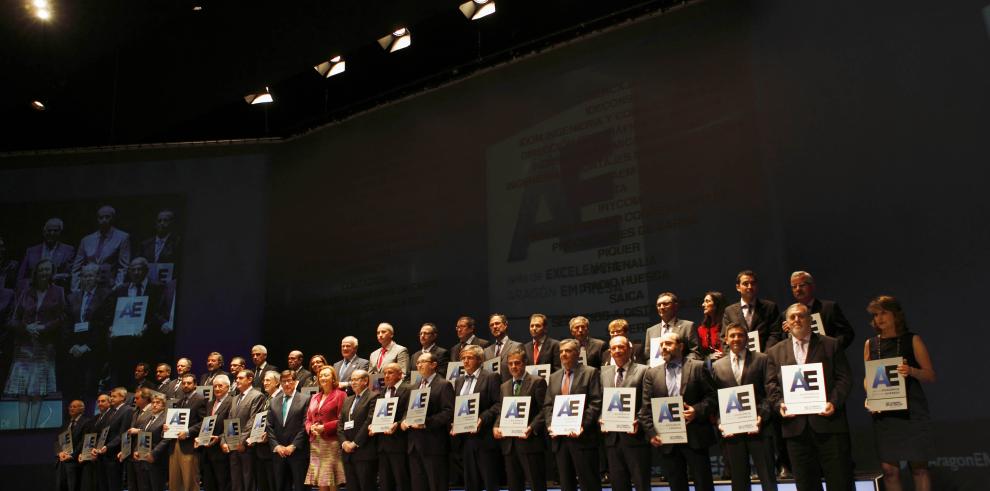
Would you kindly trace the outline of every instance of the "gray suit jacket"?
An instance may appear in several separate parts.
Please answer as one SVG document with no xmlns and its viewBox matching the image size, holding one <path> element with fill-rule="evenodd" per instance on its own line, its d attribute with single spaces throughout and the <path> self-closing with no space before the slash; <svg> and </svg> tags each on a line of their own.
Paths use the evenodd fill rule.
<svg viewBox="0 0 990 491">
<path fill-rule="evenodd" d="M 361 358 L 356 354 L 345 369 L 343 359 L 334 363 L 333 367 L 338 376 L 338 379 L 340 383 L 344 384 L 349 395 L 353 394 L 350 388 L 350 377 L 353 372 L 358 369 L 365 370 L 369 370 L 369 360 Z M 314 377 L 318 375 L 314 373 Z"/>
<path fill-rule="evenodd" d="M 600 429 L 599 418 L 601 413 L 602 395 L 601 379 L 597 368 L 580 365 L 576 365 L 573 370 L 570 394 L 586 394 L 584 411 L 582 417 L 582 434 L 575 439 L 583 448 L 596 448 L 600 437 Z M 562 368 L 551 374 L 543 405 L 544 418 L 548 426 L 553 422 L 553 407 L 556 396 L 561 394 L 564 369 Z M 570 437 L 561 436 L 552 439 L 551 446 L 554 452 L 559 450 L 561 439 Z"/>
<path fill-rule="evenodd" d="M 507 358 L 507 354 L 512 350 L 516 348 L 522 349 L 523 344 L 512 340 L 505 336 L 503 344 L 499 353 L 499 374 L 502 382 L 508 381 L 511 377 L 506 364 Z M 484 348 L 484 361 L 495 358 L 496 344 L 497 340 Z"/>
<path fill-rule="evenodd" d="M 699 341 L 697 332 L 694 328 L 694 323 L 680 318 L 675 318 L 673 324 L 673 331 L 684 341 L 685 345 L 684 353 L 687 358 L 698 360 L 704 360 L 699 351 Z M 661 337 L 662 333 L 662 321 L 647 329 L 645 339 L 647 364 L 652 356 L 657 351 L 658 347 L 651 344 L 651 340 L 656 337 Z"/>
<path fill-rule="evenodd" d="M 100 235 L 98 231 L 83 237 L 77 250 L 72 266 L 72 273 L 78 273 L 83 265 L 94 263 L 100 266 L 100 273 L 112 286 L 115 281 L 117 271 L 122 269 L 126 271 L 131 259 L 130 242 L 129 234 L 111 226 L 107 239 L 98 253 Z"/>
<path fill-rule="evenodd" d="M 377 373 L 380 371 L 379 366 L 383 367 L 390 363 L 398 363 L 403 373 L 403 379 L 405 379 L 409 372 L 409 353 L 407 348 L 398 344 L 393 341 L 392 345 L 384 355 L 384 359 L 379 364 L 379 359 L 382 355 L 382 347 L 376 350 L 369 356 L 369 373 Z"/>
<path fill-rule="evenodd" d="M 658 435 L 653 422 L 654 418 L 651 399 L 657 397 L 665 397 L 679 395 L 683 397 L 684 404 L 692 406 L 696 412 L 694 419 L 686 425 L 688 437 L 688 445 L 695 449 L 708 449 L 715 441 L 715 436 L 709 417 L 717 411 L 717 395 L 711 375 L 703 362 L 684 358 L 682 367 L 679 394 L 670 394 L 666 382 L 666 365 L 664 364 L 648 369 L 643 379 L 643 396 L 639 419 L 640 428 L 646 433 L 647 439 Z M 670 453 L 673 445 L 661 445 L 661 452 Z"/>
<path fill-rule="evenodd" d="M 625 369 L 622 383 L 617 387 L 636 388 L 635 405 L 635 415 L 639 414 L 642 402 L 642 380 L 649 367 L 635 362 L 630 362 Z M 643 431 L 639 430 L 636 435 L 630 435 L 626 433 L 607 432 L 604 436 L 605 446 L 612 447 L 619 445 L 628 446 L 646 446 L 648 442 Z M 604 365 L 600 373 L 603 391 L 607 388 L 616 387 L 615 381 L 618 367 L 614 365 Z M 610 401 L 603 399 L 602 403 L 606 408 Z"/>
<path fill-rule="evenodd" d="M 256 414 L 261 412 L 267 399 L 266 394 L 252 387 L 241 395 L 234 395 L 226 419 L 235 419 L 239 420 L 242 431 L 249 431 Z"/>
</svg>

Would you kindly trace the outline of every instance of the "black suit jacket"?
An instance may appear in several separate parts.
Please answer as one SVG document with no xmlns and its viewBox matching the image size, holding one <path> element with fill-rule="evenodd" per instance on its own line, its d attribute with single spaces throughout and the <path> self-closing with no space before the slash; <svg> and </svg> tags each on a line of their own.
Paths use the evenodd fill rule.
<svg viewBox="0 0 990 491">
<path fill-rule="evenodd" d="M 689 447 L 697 449 L 706 449 L 715 442 L 715 436 L 709 417 L 717 413 L 717 397 L 711 375 L 707 370 L 704 363 L 698 360 L 684 358 L 681 375 L 680 392 L 685 404 L 693 407 L 696 413 L 694 419 L 686 425 Z M 657 397 L 667 397 L 677 395 L 669 393 L 666 381 L 666 364 L 662 364 L 648 370 L 644 375 L 643 384 L 642 406 L 639 415 L 639 426 L 646 434 L 648 440 L 658 435 L 655 427 L 651 399 Z M 661 452 L 671 453 L 673 445 L 661 445 Z"/>
<path fill-rule="evenodd" d="M 526 439 L 515 437 L 503 437 L 500 442 L 503 455 L 509 455 L 513 450 L 528 453 L 538 453 L 544 451 L 544 437 L 546 433 L 546 425 L 542 405 L 545 400 L 547 387 L 546 381 L 541 377 L 524 373 L 522 379 L 519 396 L 530 396 L 530 401 L 528 419 L 528 425 L 531 429 L 530 435 Z M 513 396 L 513 381 L 511 378 L 501 384 L 499 398 L 495 408 L 496 419 L 493 426 L 498 427 L 500 423 L 501 412 L 503 398 Z"/>
<path fill-rule="evenodd" d="M 508 353 L 517 348 L 522 349 L 524 344 L 511 340 L 506 335 L 498 355 L 499 361 L 499 371 L 500 383 L 508 380 L 511 376 L 508 370 L 507 361 Z M 497 340 L 496 343 L 491 343 L 488 347 L 484 348 L 483 352 L 484 362 L 495 357 L 496 346 Z"/>
<path fill-rule="evenodd" d="M 599 419 L 601 414 L 602 394 L 602 388 L 598 368 L 576 365 L 573 370 L 570 394 L 586 394 L 584 410 L 582 417 L 582 434 L 575 439 L 580 446 L 587 448 L 596 448 L 600 439 L 600 428 Z M 543 404 L 544 417 L 548 427 L 552 422 L 554 401 L 557 395 L 561 395 L 561 386 L 565 370 L 561 369 L 551 374 Z M 558 451 L 563 438 L 571 438 L 566 436 L 561 436 L 556 438 L 552 438 L 551 447 L 554 452 Z"/>
<path fill-rule="evenodd" d="M 492 429 L 499 416 L 497 404 L 499 397 L 501 380 L 500 376 L 483 368 L 479 368 L 475 374 L 477 376 L 472 393 L 479 393 L 479 417 L 481 424 L 476 434 L 466 433 L 458 434 L 455 438 L 462 442 L 466 440 L 478 440 L 485 448 L 494 448 L 496 444 L 493 436 Z M 466 381 L 466 374 L 462 374 L 456 381 L 454 388 L 455 399 L 460 394 Z"/>
<path fill-rule="evenodd" d="M 756 401 L 757 413 L 762 419 L 760 429 L 761 433 L 769 429 L 773 416 L 773 402 L 781 397 L 780 389 L 773 377 L 774 367 L 767 354 L 753 352 L 746 350 L 743 365 L 743 370 L 740 383 L 736 383 L 731 364 L 731 355 L 727 351 L 724 357 L 714 362 L 712 370 L 716 390 L 750 384 L 754 386 Z"/>
<path fill-rule="evenodd" d="M 268 444 L 273 451 L 278 445 L 285 446 L 293 445 L 295 450 L 289 459 L 308 459 L 307 455 L 309 450 L 308 437 L 305 427 L 305 421 L 310 399 L 296 392 L 291 400 L 283 421 L 283 409 L 286 398 L 285 393 L 270 400 L 267 431 L 268 435 Z"/>
<path fill-rule="evenodd" d="M 185 452 L 191 452 L 194 447 L 193 440 L 199 434 L 203 418 L 207 411 L 206 404 L 206 400 L 200 395 L 194 392 L 187 396 L 180 389 L 180 393 L 176 395 L 179 399 L 176 408 L 190 408 L 190 416 L 188 433 L 189 437 L 184 440 L 172 439 L 167 440 L 170 447 L 170 452 L 173 445 L 178 441 L 182 448 Z"/>
<path fill-rule="evenodd" d="M 85 433 L 92 432 L 91 426 L 95 421 L 95 419 L 88 418 L 84 415 L 80 415 L 78 420 L 72 430 L 71 434 L 73 446 L 73 450 L 72 454 L 74 458 L 68 462 L 79 463 L 74 459 L 79 456 L 83 443 L 83 436 Z M 71 422 L 71 419 L 66 419 L 65 423 L 58 432 L 61 433 L 67 430 Z M 60 444 L 58 450 L 61 451 Z"/>
<path fill-rule="evenodd" d="M 806 363 L 822 363 L 827 402 L 832 403 L 836 411 L 829 417 L 814 415 L 799 415 L 792 418 L 781 418 L 781 431 L 785 438 L 800 436 L 807 424 L 817 433 L 848 433 L 848 426 L 845 410 L 845 403 L 852 385 L 851 370 L 843 349 L 836 339 L 812 333 L 807 350 Z M 780 366 L 797 364 L 793 351 L 792 341 L 788 340 L 772 347 L 767 353 L 773 365 L 772 375 L 773 381 L 780 388 L 781 397 L 773 401 L 774 412 L 779 415 L 780 404 L 783 400 L 782 393 L 788 389 L 792 382 L 781 380 Z"/>
<path fill-rule="evenodd" d="M 68 311 L 62 339 L 65 352 L 74 345 L 88 345 L 94 356 L 101 357 L 105 356 L 108 330 L 112 322 L 113 313 L 112 308 L 107 307 L 113 302 L 106 302 L 110 294 L 110 290 L 98 286 L 94 291 L 92 298 L 87 306 L 86 311 L 81 313 L 83 296 L 83 291 L 76 291 L 69 294 L 67 300 Z M 89 330 L 84 333 L 75 333 L 75 324 L 79 322 L 89 322 Z"/>
<path fill-rule="evenodd" d="M 643 378 L 649 367 L 632 361 L 624 370 L 622 383 L 617 387 L 636 389 L 635 406 L 634 414 L 638 416 L 642 403 L 642 386 Z M 604 433 L 605 446 L 612 447 L 620 445 L 625 446 L 643 446 L 649 444 L 641 427 L 634 436 L 627 433 L 609 432 Z M 601 368 L 601 379 L 603 390 L 607 388 L 616 387 L 615 381 L 618 367 L 614 365 L 606 365 Z M 611 401 L 603 399 L 603 405 L 607 406 Z"/>
<path fill-rule="evenodd" d="M 475 334 L 473 334 L 466 343 L 459 342 L 450 348 L 449 352 L 451 361 L 460 361 L 459 355 L 462 345 L 475 345 L 485 349 L 490 343 L 488 341 L 479 337 Z"/>
<path fill-rule="evenodd" d="M 181 239 L 182 237 L 172 232 L 166 239 L 157 261 L 155 257 L 155 247 L 156 237 L 153 236 L 142 241 L 140 245 L 140 252 L 141 256 L 147 259 L 149 263 L 179 263 L 179 258 Z"/>
<path fill-rule="evenodd" d="M 169 440 L 163 438 L 163 426 L 165 423 L 166 411 L 164 410 L 157 415 L 150 413 L 150 411 L 140 429 L 143 431 L 149 431 L 152 435 L 152 456 L 155 461 L 154 464 L 163 467 L 167 465 L 168 453 L 170 446 Z M 135 446 L 137 441 L 135 438 Z"/>
<path fill-rule="evenodd" d="M 536 360 L 533 360 L 534 342 L 532 339 L 523 346 L 526 353 L 526 364 L 530 365 L 551 364 L 551 374 L 561 368 L 561 363 L 559 353 L 559 341 L 548 336 L 545 336 L 542 343 Z"/>
<path fill-rule="evenodd" d="M 409 429 L 407 436 L 408 445 L 407 453 L 419 452 L 423 454 L 434 455 L 446 455 L 450 447 L 450 438 L 449 433 L 453 419 L 455 399 L 453 385 L 437 372 L 429 385 L 430 392 L 425 425 L 426 429 Z"/>
<path fill-rule="evenodd" d="M 109 456 L 115 459 L 121 447 L 121 439 L 126 436 L 126 432 L 130 427 L 132 421 L 133 409 L 124 402 L 114 412 L 106 423 L 106 427 L 110 428 L 106 442 L 107 452 L 104 456 Z"/>
<path fill-rule="evenodd" d="M 216 401 L 215 397 L 209 401 L 204 403 L 204 417 L 212 415 L 216 417 L 212 433 L 213 436 L 223 437 L 225 421 L 229 412 L 232 398 L 229 392 L 214 412 L 210 414 Z M 210 460 L 219 461 L 227 459 L 227 454 L 223 453 L 221 446 L 222 441 L 220 440 L 208 447 L 199 447 Z M 197 437 L 199 432 L 194 433 L 190 432 L 191 437 Z"/>
<path fill-rule="evenodd" d="M 824 327 L 825 334 L 836 339 L 841 345 L 843 349 L 847 349 L 852 343 L 855 337 L 855 333 L 851 325 L 836 302 L 827 300 L 820 300 L 816 298 L 813 302 L 810 311 L 811 314 L 820 313 Z"/>
<path fill-rule="evenodd" d="M 431 353 L 437 362 L 437 371 L 440 375 L 445 376 L 448 362 L 449 360 L 449 354 L 448 350 L 435 344 L 431 351 Z M 411 370 L 416 369 L 416 362 L 423 353 L 423 349 L 421 349 L 411 355 L 410 360 L 410 366 Z"/>
<path fill-rule="evenodd" d="M 354 453 L 341 452 L 344 462 L 375 460 L 377 452 L 377 440 L 368 436 L 368 428 L 373 417 L 373 412 L 377 399 L 382 396 L 368 387 L 352 410 L 351 407 L 354 403 L 356 395 L 347 396 L 343 403 L 337 427 L 338 439 L 341 443 L 349 441 L 357 444 L 358 448 Z M 351 429 L 345 429 L 346 423 L 353 420 L 354 424 Z"/>
<path fill-rule="evenodd" d="M 199 386 L 207 385 L 212 386 L 212 381 L 216 376 L 221 374 L 226 375 L 231 382 L 231 390 L 236 391 L 233 387 L 235 377 L 229 373 L 221 369 L 220 369 L 215 372 L 207 372 L 201 375 L 199 381 Z"/>
<path fill-rule="evenodd" d="M 379 453 L 397 453 L 406 454 L 408 444 L 406 435 L 407 434 L 398 427 L 392 435 L 381 433 L 376 434 L 377 444 Z M 409 388 L 400 381 L 395 388 L 395 395 L 398 399 L 396 410 L 395 422 L 400 423 L 404 418 L 408 406 L 410 393 Z M 384 388 L 382 397 L 386 397 L 388 388 Z"/>
<path fill-rule="evenodd" d="M 747 324 L 742 311 L 741 302 L 737 302 L 727 307 L 723 315 L 721 337 L 725 338 L 727 327 L 734 323 L 746 327 L 748 331 L 758 331 L 762 350 L 766 353 L 771 347 L 785 338 L 782 328 L 782 318 L 778 307 L 774 302 L 758 298 L 754 303 L 754 312 L 752 316 L 752 325 Z"/>
<path fill-rule="evenodd" d="M 145 316 L 145 323 L 148 327 L 143 335 L 156 342 L 162 342 L 165 338 L 160 329 L 163 323 L 167 321 L 169 313 L 168 304 L 164 294 L 165 288 L 163 284 L 149 280 L 142 294 L 148 297 L 148 301 L 147 310 Z M 125 282 L 112 290 L 111 295 L 111 305 L 107 308 L 111 309 L 111 317 L 113 314 L 112 310 L 116 308 L 116 299 L 129 296 L 130 282 Z"/>
<path fill-rule="evenodd" d="M 266 361 L 262 369 L 255 367 L 254 372 L 254 378 L 252 383 L 253 387 L 260 391 L 264 392 L 263 384 L 264 376 L 264 372 L 272 371 L 276 373 L 276 375 L 280 374 L 281 370 L 277 367 Z M 232 381 L 233 384 L 233 378 Z"/>
</svg>

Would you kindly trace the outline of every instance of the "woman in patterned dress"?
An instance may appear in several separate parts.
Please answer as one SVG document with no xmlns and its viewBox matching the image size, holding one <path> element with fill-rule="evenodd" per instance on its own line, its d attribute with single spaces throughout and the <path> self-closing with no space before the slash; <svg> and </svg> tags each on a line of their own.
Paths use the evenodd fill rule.
<svg viewBox="0 0 990 491">
<path fill-rule="evenodd" d="M 54 264 L 49 260 L 42 260 L 35 266 L 30 284 L 18 296 L 8 327 L 14 338 L 13 358 L 4 390 L 5 397 L 19 399 L 19 429 L 37 428 L 42 398 L 56 391 L 55 368 L 55 346 L 66 312 L 66 299 L 62 288 L 53 284 Z"/>
<path fill-rule="evenodd" d="M 305 424 L 310 440 L 310 462 L 305 481 L 306 485 L 317 486 L 322 491 L 334 489 L 345 481 L 344 469 L 341 457 L 341 447 L 337 437 L 337 427 L 342 404 L 346 396 L 345 392 L 339 389 L 337 375 L 332 366 L 323 366 L 317 374 L 319 390 L 310 400 Z"/>
</svg>

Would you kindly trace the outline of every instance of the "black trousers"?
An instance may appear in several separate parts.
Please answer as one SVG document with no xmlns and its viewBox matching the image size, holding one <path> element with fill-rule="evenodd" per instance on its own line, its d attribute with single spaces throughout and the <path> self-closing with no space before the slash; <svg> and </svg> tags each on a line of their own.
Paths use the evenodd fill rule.
<svg viewBox="0 0 990 491">
<path fill-rule="evenodd" d="M 410 486 L 409 469 L 407 463 L 407 457 L 405 453 L 387 452 L 379 452 L 379 472 L 382 488 L 387 490 L 410 491 Z"/>
<path fill-rule="evenodd" d="M 70 460 L 56 463 L 56 491 L 79 491 L 81 486 L 80 471 L 80 463 Z"/>
<path fill-rule="evenodd" d="M 598 447 L 586 447 L 568 437 L 558 437 L 561 441 L 555 456 L 562 491 L 576 491 L 578 482 L 582 491 L 601 491 L 601 479 L 598 469 Z"/>
<path fill-rule="evenodd" d="M 272 461 L 274 470 L 277 491 L 303 491 L 305 488 L 304 480 L 308 469 L 309 455 L 309 451 L 297 448 L 289 458 L 285 458 L 273 453 Z"/>
<path fill-rule="evenodd" d="M 747 491 L 751 489 L 750 472 L 750 457 L 756 469 L 763 491 L 777 490 L 777 485 L 774 464 L 772 434 L 769 430 L 756 435 L 738 435 L 721 438 L 727 457 L 727 464 L 730 470 L 733 491 Z"/>
<path fill-rule="evenodd" d="M 116 455 L 110 456 L 111 453 L 116 453 L 109 449 L 106 454 L 100 456 L 97 463 L 98 467 L 98 482 L 100 491 L 121 491 L 123 477 L 121 464 L 116 460 Z"/>
<path fill-rule="evenodd" d="M 229 461 L 226 454 L 218 452 L 211 448 L 200 447 L 202 451 L 199 456 L 202 482 L 203 486 L 206 491 L 230 491 L 230 470 Z"/>
<path fill-rule="evenodd" d="M 135 462 L 134 467 L 137 475 L 138 491 L 165 491 L 167 480 L 167 459 L 164 463 Z"/>
<path fill-rule="evenodd" d="M 785 439 L 798 491 L 821 490 L 822 473 L 829 490 L 845 490 L 852 489 L 853 481 L 849 439 L 846 433 L 815 433 L 808 424 L 801 435 Z"/>
<path fill-rule="evenodd" d="M 648 491 L 652 488 L 650 483 L 651 463 L 651 447 L 647 445 L 635 446 L 619 444 L 619 445 L 606 447 L 606 451 L 610 480 L 613 491 L 629 491 L 634 484 L 637 491 Z"/>
<path fill-rule="evenodd" d="M 671 491 L 689 491 L 688 476 L 689 467 L 696 491 L 712 491 L 714 487 L 708 449 L 693 449 L 686 445 L 672 445 L 669 452 L 659 451 L 659 461 L 663 472 L 668 481 Z"/>
<path fill-rule="evenodd" d="M 377 465 L 375 460 L 359 460 L 349 459 L 344 462 L 344 466 L 346 479 L 346 487 L 347 491 L 377 491 L 376 480 Z"/>
<path fill-rule="evenodd" d="M 508 454 L 503 456 L 506 470 L 508 489 L 512 491 L 525 491 L 527 481 L 532 491 L 546 491 L 546 485 L 545 452 L 522 452 L 517 448 Z"/>
<path fill-rule="evenodd" d="M 462 457 L 464 473 L 464 487 L 466 491 L 480 491 L 483 487 L 488 491 L 499 491 L 499 475 L 497 466 L 499 461 L 499 450 L 495 447 L 486 447 L 480 438 L 471 438 L 463 440 L 462 451 Z"/>
<path fill-rule="evenodd" d="M 420 452 L 408 453 L 409 459 L 409 464 L 411 485 L 412 491 L 446 491 L 449 489 L 448 462 L 448 454 L 427 454 Z"/>
</svg>

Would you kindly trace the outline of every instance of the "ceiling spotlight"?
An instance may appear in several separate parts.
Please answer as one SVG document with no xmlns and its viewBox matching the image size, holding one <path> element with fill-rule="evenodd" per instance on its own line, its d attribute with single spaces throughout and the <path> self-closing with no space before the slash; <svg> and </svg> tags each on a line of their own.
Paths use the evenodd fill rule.
<svg viewBox="0 0 990 491">
<path fill-rule="evenodd" d="M 38 100 L 32 100 L 30 104 L 33 109 L 37 111 L 45 111 L 46 107 L 42 101 Z"/>
<path fill-rule="evenodd" d="M 458 7 L 464 16 L 471 20 L 477 20 L 496 12 L 495 0 L 469 0 Z"/>
<path fill-rule="evenodd" d="M 346 68 L 345 63 L 341 56 L 338 55 L 325 62 L 321 63 L 313 68 L 322 76 L 327 78 L 344 72 Z"/>
<path fill-rule="evenodd" d="M 244 97 L 245 101 L 251 105 L 260 104 L 267 104 L 273 102 L 273 98 L 270 92 L 268 87 L 266 85 L 264 92 L 250 94 Z"/>
<path fill-rule="evenodd" d="M 51 19 L 52 15 L 51 11 L 46 8 L 39 8 L 35 11 L 35 15 L 39 20 L 47 21 Z"/>
<path fill-rule="evenodd" d="M 49 2 L 46 0 L 33 0 L 32 3 L 33 6 L 39 9 L 48 9 L 49 7 Z"/>
<path fill-rule="evenodd" d="M 411 32 L 406 28 L 400 28 L 390 34 L 383 37 L 378 40 L 379 45 L 384 49 L 390 52 L 394 52 L 405 48 L 411 45 Z"/>
<path fill-rule="evenodd" d="M 201 11 L 203 10 L 203 6 L 199 4 L 195 4 L 192 8 L 193 11 Z"/>
</svg>

